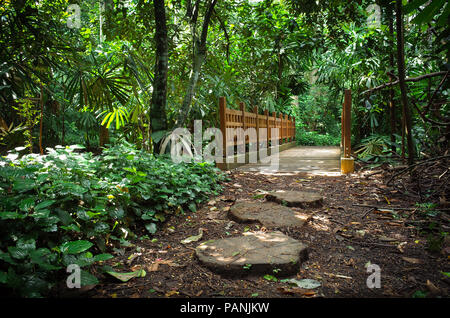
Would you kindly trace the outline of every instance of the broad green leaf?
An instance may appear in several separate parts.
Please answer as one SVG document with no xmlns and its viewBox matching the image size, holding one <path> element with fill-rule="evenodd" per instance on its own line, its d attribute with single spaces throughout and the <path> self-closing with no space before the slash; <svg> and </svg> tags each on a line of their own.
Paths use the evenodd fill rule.
<svg viewBox="0 0 450 318">
<path fill-rule="evenodd" d="M 51 205 L 57 201 L 55 200 L 46 200 L 36 205 L 34 209 L 37 211 L 38 210 L 43 209 Z"/>
<path fill-rule="evenodd" d="M 109 254 L 97 254 L 99 255 L 95 255 L 94 258 L 95 261 L 105 261 L 110 259 L 114 257 L 113 255 Z"/>
<path fill-rule="evenodd" d="M 444 4 L 447 0 L 433 0 L 427 7 L 414 18 L 411 22 L 417 24 L 429 23 L 433 18 L 435 14 Z"/>
<path fill-rule="evenodd" d="M 48 218 L 50 214 L 50 210 L 46 209 L 44 210 L 39 210 L 35 212 L 32 214 L 31 215 L 32 217 L 37 218 Z"/>
<path fill-rule="evenodd" d="M 33 207 L 35 203 L 35 199 L 33 198 L 26 198 L 19 203 L 19 207 L 21 211 L 27 212 Z"/>
<path fill-rule="evenodd" d="M 62 253 L 69 254 L 77 254 L 87 250 L 94 245 L 93 244 L 93 243 L 83 240 L 79 240 L 77 241 L 65 242 L 65 243 L 61 245 L 60 249 Z"/>
<path fill-rule="evenodd" d="M 408 4 L 405 5 L 403 9 L 404 13 L 404 14 L 408 14 L 414 10 L 418 9 L 418 8 L 429 0 L 411 0 L 413 1 L 409 1 Z"/>
<path fill-rule="evenodd" d="M 80 280 L 81 286 L 86 286 L 95 285 L 99 283 L 99 281 L 96 276 L 93 275 L 87 271 L 83 270 L 80 273 Z"/>
<path fill-rule="evenodd" d="M 13 190 L 18 192 L 21 193 L 31 190 L 34 188 L 35 184 L 34 180 L 28 179 L 18 179 L 20 180 L 15 180 L 13 184 Z"/>
</svg>

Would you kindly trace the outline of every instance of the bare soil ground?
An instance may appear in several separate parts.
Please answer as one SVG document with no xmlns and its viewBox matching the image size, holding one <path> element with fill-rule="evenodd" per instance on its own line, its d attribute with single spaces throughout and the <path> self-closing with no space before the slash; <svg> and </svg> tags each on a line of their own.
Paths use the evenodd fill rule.
<svg viewBox="0 0 450 318">
<path fill-rule="evenodd" d="M 430 252 L 432 241 L 426 228 L 437 223 L 422 219 L 413 200 L 397 191 L 391 191 L 385 187 L 382 173 L 366 177 L 361 173 L 350 176 L 312 176 L 305 173 L 285 176 L 261 175 L 250 172 L 233 171 L 229 175 L 229 180 L 223 184 L 225 190 L 219 196 L 213 197 L 196 212 L 175 216 L 166 222 L 163 229 L 149 239 L 134 240 L 134 246 L 126 248 L 125 253 L 113 259 L 111 264 L 116 271 L 127 272 L 141 268 L 147 272 L 146 276 L 132 279 L 125 283 L 105 276 L 101 284 L 90 290 L 82 292 L 82 297 L 100 298 L 123 297 L 128 298 L 227 297 L 300 298 L 323 297 L 327 298 L 432 297 L 448 297 L 449 278 L 444 275 L 450 271 L 448 254 L 441 251 L 442 245 Z M 309 259 L 299 266 L 298 274 L 290 278 L 302 279 L 309 278 L 320 282 L 320 287 L 312 289 L 301 289 L 280 281 L 280 273 L 273 272 L 254 277 L 223 277 L 202 266 L 195 256 L 195 248 L 199 243 L 209 240 L 241 235 L 245 231 L 266 230 L 257 224 L 239 224 L 229 220 L 228 213 L 229 207 L 239 200 L 265 200 L 264 195 L 267 191 L 284 190 L 318 190 L 324 197 L 324 207 L 300 211 L 311 214 L 309 222 L 301 229 L 280 228 L 282 232 L 309 245 Z M 380 269 L 380 288 L 368 288 L 367 281 L 372 272 L 366 272 L 369 264 L 377 264 Z M 203 237 L 197 242 L 182 244 L 182 240 L 199 233 L 199 228 L 203 228 Z M 437 218 L 438 223 L 448 229 L 448 214 L 443 212 Z"/>
</svg>

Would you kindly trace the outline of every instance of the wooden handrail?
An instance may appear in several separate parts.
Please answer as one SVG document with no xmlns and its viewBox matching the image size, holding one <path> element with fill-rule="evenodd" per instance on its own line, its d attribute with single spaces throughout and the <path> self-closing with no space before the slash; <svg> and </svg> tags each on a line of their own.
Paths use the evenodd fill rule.
<svg viewBox="0 0 450 318">
<path fill-rule="evenodd" d="M 257 149 L 259 150 L 261 144 L 265 143 L 267 147 L 269 143 L 272 139 L 271 128 L 278 128 L 279 145 L 280 144 L 295 140 L 295 118 L 282 114 L 278 114 L 274 111 L 271 117 L 266 109 L 263 114 L 259 114 L 259 110 L 257 106 L 253 107 L 253 111 L 251 112 L 246 111 L 245 105 L 243 102 L 239 103 L 239 110 L 227 108 L 226 99 L 225 97 L 220 97 L 219 102 L 219 107 L 220 127 L 223 138 L 223 146 L 224 154 L 225 156 L 227 147 L 235 147 L 237 138 L 232 137 L 227 134 L 227 129 L 243 128 L 245 131 L 249 129 L 256 129 L 256 139 Z M 242 141 L 246 144 L 253 142 L 247 133 Z M 260 134 L 262 129 L 266 129 L 265 139 Z"/>
</svg>

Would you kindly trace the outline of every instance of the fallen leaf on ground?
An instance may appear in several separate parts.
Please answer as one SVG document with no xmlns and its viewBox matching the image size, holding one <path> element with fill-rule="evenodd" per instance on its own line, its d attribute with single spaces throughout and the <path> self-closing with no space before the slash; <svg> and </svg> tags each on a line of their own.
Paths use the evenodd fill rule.
<svg viewBox="0 0 450 318">
<path fill-rule="evenodd" d="M 434 285 L 431 281 L 427 280 L 426 284 L 429 291 L 433 294 L 438 294 L 440 293 L 440 289 Z"/>
<path fill-rule="evenodd" d="M 347 279 L 352 279 L 352 277 L 347 276 L 338 274 L 334 274 L 325 272 L 324 274 L 329 275 L 327 276 L 333 277 Z"/>
<path fill-rule="evenodd" d="M 402 242 L 397 245 L 397 249 L 402 253 L 404 253 L 404 246 L 408 243 L 406 242 Z"/>
<path fill-rule="evenodd" d="M 118 279 L 123 282 L 126 282 L 133 278 L 141 277 L 145 277 L 146 276 L 146 272 L 142 269 L 140 269 L 140 270 L 132 272 L 126 273 L 120 273 L 111 271 L 105 272 L 112 276 Z"/>
<path fill-rule="evenodd" d="M 281 293 L 285 294 L 290 295 L 296 294 L 302 296 L 312 297 L 316 295 L 316 294 L 314 291 L 297 288 L 296 287 L 292 288 L 279 287 L 277 288 Z"/>
<path fill-rule="evenodd" d="M 380 236 L 379 239 L 380 241 L 389 242 L 393 242 L 398 241 L 398 239 L 384 236 Z"/>
<path fill-rule="evenodd" d="M 291 285 L 295 285 L 300 288 L 307 289 L 313 289 L 317 288 L 321 286 L 321 283 L 315 280 L 311 279 L 303 279 L 299 280 L 295 279 L 285 279 L 280 281 L 283 282 L 287 283 Z"/>
<path fill-rule="evenodd" d="M 374 211 L 374 213 L 383 214 L 387 214 L 394 213 L 394 210 L 388 209 L 376 209 L 378 210 Z"/>
<path fill-rule="evenodd" d="M 179 292 L 175 290 L 171 290 L 173 291 L 170 291 L 166 293 L 165 294 L 166 297 L 169 297 L 174 295 L 178 295 L 179 293 Z"/>
<path fill-rule="evenodd" d="M 191 236 L 181 241 L 182 244 L 186 244 L 197 241 L 201 239 L 203 235 L 203 230 L 201 227 L 199 230 L 199 234 L 194 236 Z"/>
<path fill-rule="evenodd" d="M 410 263 L 415 264 L 421 264 L 422 262 L 421 260 L 416 258 L 402 257 L 402 259 Z"/>
</svg>

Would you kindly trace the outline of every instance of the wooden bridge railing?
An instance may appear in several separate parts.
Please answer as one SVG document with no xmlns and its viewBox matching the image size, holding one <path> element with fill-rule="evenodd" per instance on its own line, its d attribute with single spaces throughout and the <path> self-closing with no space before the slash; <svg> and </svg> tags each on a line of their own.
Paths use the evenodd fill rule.
<svg viewBox="0 0 450 318">
<path fill-rule="evenodd" d="M 253 112 L 249 112 L 245 111 L 245 103 L 239 103 L 240 110 L 231 109 L 226 107 L 226 97 L 220 97 L 219 102 L 220 127 L 223 137 L 223 144 L 224 156 L 229 147 L 239 146 L 239 141 L 236 134 L 232 134 L 230 129 L 243 128 L 245 134 L 241 141 L 241 145 L 243 144 L 256 143 L 256 150 L 259 150 L 260 145 L 265 144 L 268 148 L 268 141 L 274 142 L 274 138 L 271 133 L 271 128 L 277 128 L 279 145 L 295 140 L 295 118 L 281 114 L 277 114 L 273 112 L 271 117 L 266 109 L 264 114 L 260 114 L 257 106 L 253 108 Z M 254 128 L 256 134 L 247 133 L 249 128 Z"/>
</svg>

